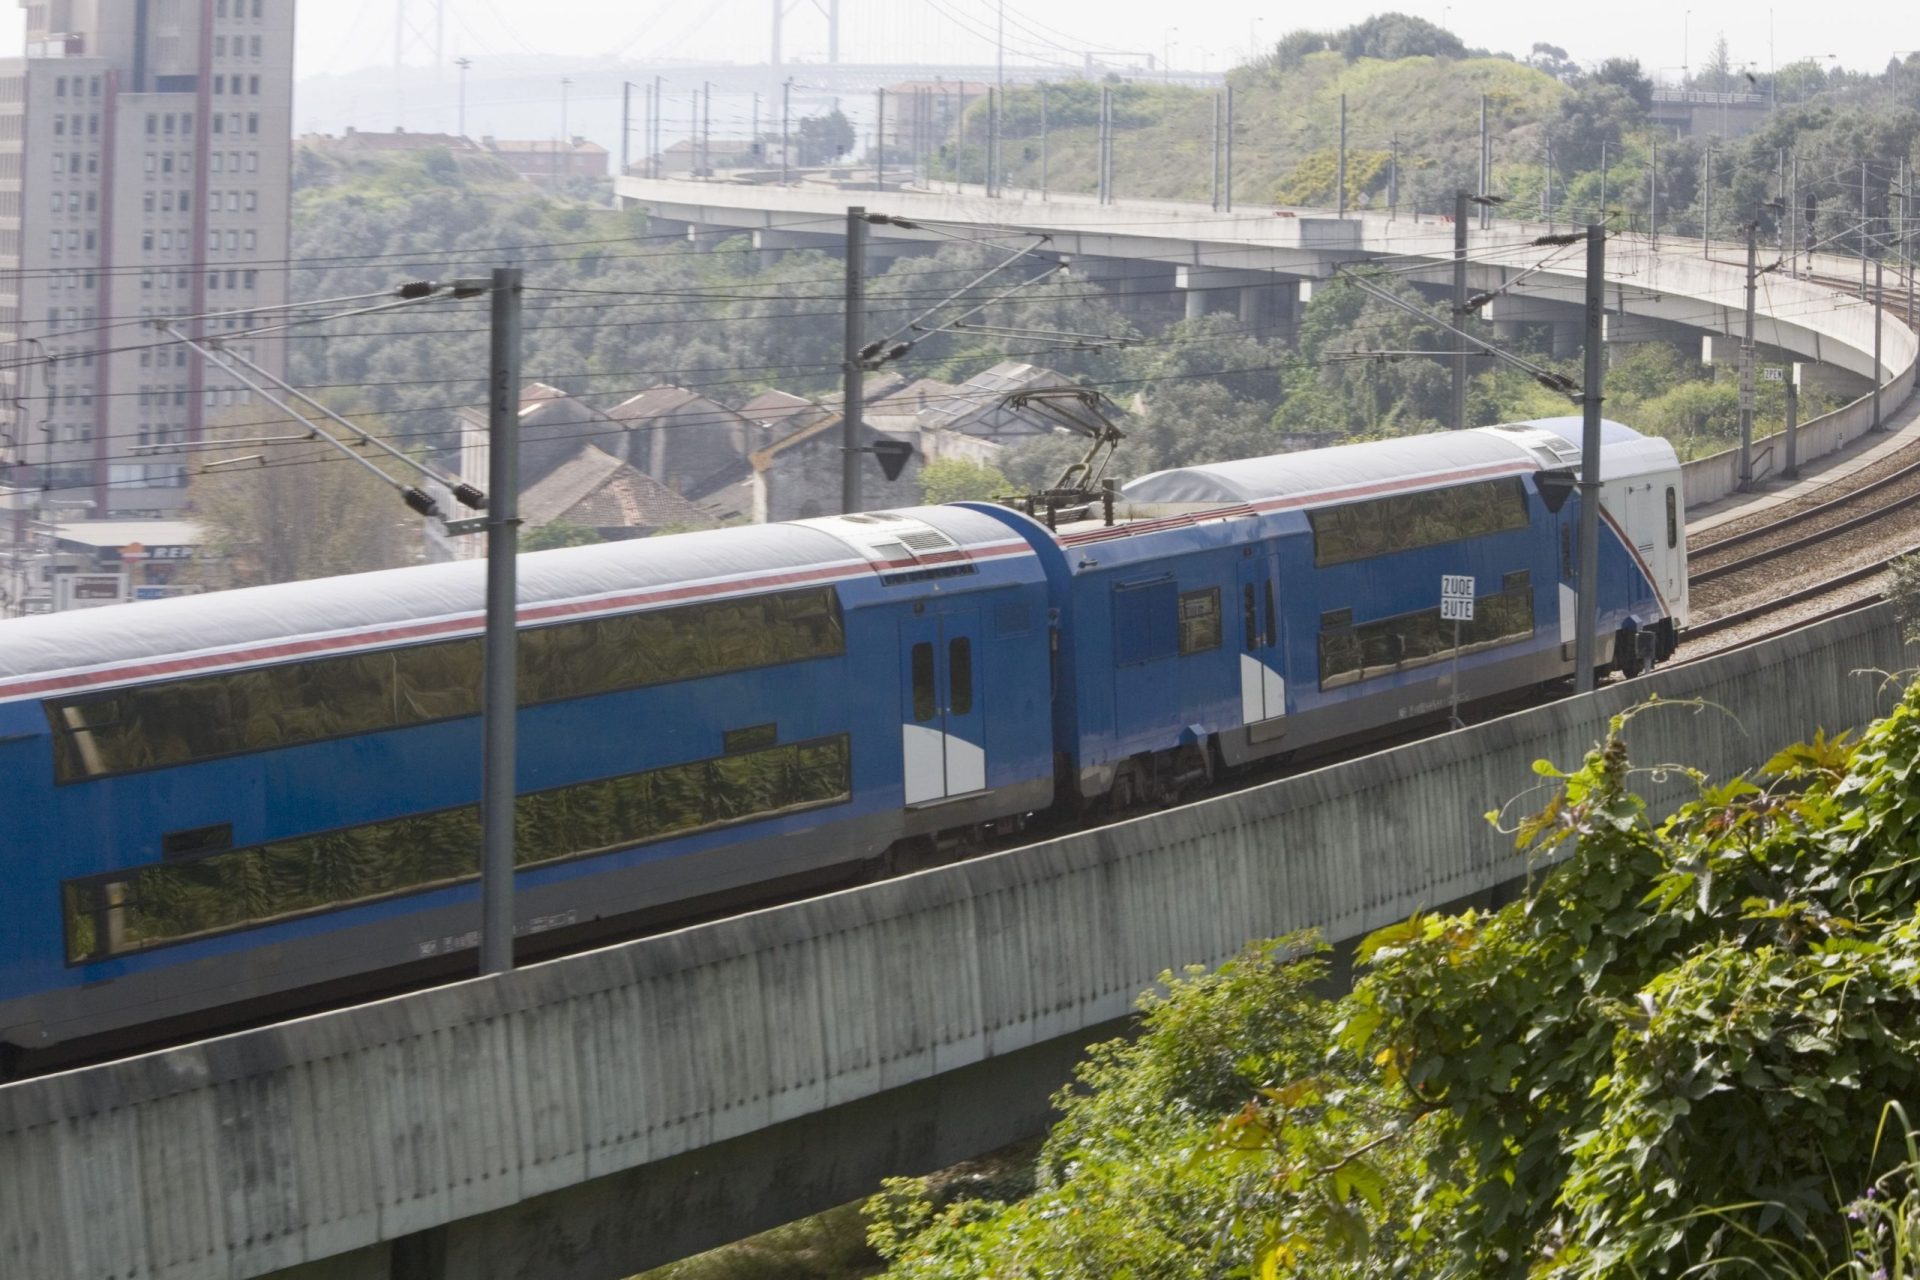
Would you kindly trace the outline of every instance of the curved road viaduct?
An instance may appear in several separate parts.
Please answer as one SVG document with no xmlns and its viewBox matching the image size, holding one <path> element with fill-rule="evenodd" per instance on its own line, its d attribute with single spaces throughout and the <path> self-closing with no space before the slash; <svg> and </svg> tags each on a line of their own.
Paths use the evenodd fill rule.
<svg viewBox="0 0 1920 1280">
<path fill-rule="evenodd" d="M 1347 264 L 1384 261 L 1419 286 L 1451 287 L 1454 230 L 1451 218 L 1353 214 L 1264 206 L 1225 213 L 1171 200 L 1100 203 L 1088 195 L 990 199 L 979 191 L 845 190 L 814 183 L 785 186 L 748 182 L 623 179 L 615 185 L 622 202 L 646 209 L 663 231 L 685 231 L 694 242 L 747 233 L 762 250 L 843 249 L 845 209 L 851 204 L 916 221 L 1049 236 L 1048 251 L 1069 256 L 1076 272 L 1110 287 L 1123 307 L 1131 296 L 1180 294 L 1188 317 L 1228 308 L 1250 323 L 1285 327 L 1313 286 Z M 1744 331 L 1745 244 L 1681 238 L 1623 234 L 1609 238 L 1606 330 L 1611 343 L 1718 334 L 1717 356 Z M 1864 398 L 1841 418 L 1805 426 L 1799 458 L 1815 457 L 1872 428 L 1876 309 L 1861 297 L 1777 270 L 1760 275 L 1755 337 L 1762 354 L 1821 365 L 1832 384 Z M 1471 293 L 1503 291 L 1483 312 L 1499 337 L 1508 325 L 1549 324 L 1557 354 L 1574 355 L 1583 339 L 1584 261 L 1582 247 L 1533 247 L 1539 235 L 1580 229 L 1566 225 L 1500 221 L 1469 232 L 1468 279 Z M 1879 363 L 1883 415 L 1903 401 L 1914 383 L 1916 336 L 1889 308 L 1880 312 Z M 1737 486 L 1734 459 L 1726 455 L 1689 467 L 1688 500 L 1696 506 L 1724 497 Z M 930 252 L 950 238 L 934 231 L 873 224 L 868 235 L 872 255 Z M 1859 259 L 1802 254 L 1801 273 L 1842 280 L 1861 277 Z M 1756 446 L 1756 475 L 1766 474 L 1765 441 Z M 1889 282 L 1889 299 L 1904 286 Z"/>
<path fill-rule="evenodd" d="M 1774 642 L 1220 798 L 949 867 L 459 984 L 0 1088 L 0 1276 L 58 1280 L 290 1276 L 303 1280 L 583 1280 L 615 1277 L 862 1194 L 882 1175 L 941 1167 L 1037 1129 L 1080 1047 L 1120 1027 L 1138 993 L 1171 967 L 1224 960 L 1246 940 L 1310 926 L 1347 940 L 1420 909 L 1494 891 L 1517 874 L 1509 843 L 1480 818 L 1529 787 L 1533 759 L 1575 760 L 1610 714 L 1655 692 L 1717 707 L 1636 717 L 1631 745 L 1640 760 L 1682 760 L 1721 776 L 1759 764 L 1779 742 L 1865 721 L 1889 696 L 1870 672 L 1903 669 L 1919 659 L 1884 606 L 1832 621 Z M 1699 261 L 1694 250 L 1615 254 L 1625 314 L 1731 312 L 1742 268 Z M 1867 311 L 1798 282 L 1774 281 L 1774 341 L 1860 370 Z M 1308 256 L 1300 242 L 1354 234 L 1319 218 L 1297 228 L 1256 223 L 1268 250 L 1303 270 Z M 1399 251 L 1443 237 L 1435 228 L 1387 228 Z M 1912 340 L 1881 335 L 1902 376 L 1911 377 Z M 1098 234 L 1140 238 L 1157 211 Z M 1191 254 L 1207 268 L 1215 241 L 1192 242 Z"/>
</svg>

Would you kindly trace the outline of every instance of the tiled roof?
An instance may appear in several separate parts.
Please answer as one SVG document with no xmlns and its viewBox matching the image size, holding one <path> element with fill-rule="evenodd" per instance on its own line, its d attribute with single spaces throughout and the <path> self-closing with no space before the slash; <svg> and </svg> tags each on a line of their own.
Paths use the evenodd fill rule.
<svg viewBox="0 0 1920 1280">
<path fill-rule="evenodd" d="M 696 402 L 701 402 L 721 413 L 732 412 L 695 391 L 673 385 L 662 385 L 645 390 L 609 410 L 607 415 L 615 421 L 629 424 L 654 418 Z"/>
<path fill-rule="evenodd" d="M 586 443 L 573 457 L 521 493 L 520 516 L 530 528 L 560 520 L 591 528 L 705 527 L 713 522 L 698 507 L 640 471 L 594 445 Z"/>
</svg>

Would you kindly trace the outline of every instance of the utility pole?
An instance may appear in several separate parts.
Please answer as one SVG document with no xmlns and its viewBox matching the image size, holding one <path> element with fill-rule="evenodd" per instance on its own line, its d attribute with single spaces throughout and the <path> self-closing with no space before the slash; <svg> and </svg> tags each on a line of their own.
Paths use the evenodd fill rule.
<svg viewBox="0 0 1920 1280">
<path fill-rule="evenodd" d="M 1604 138 L 1601 143 L 1600 160 L 1600 207 L 1597 213 L 1599 218 L 1604 221 L 1607 217 L 1608 155 L 1608 143 Z"/>
<path fill-rule="evenodd" d="M 1211 196 L 1211 210 L 1219 213 L 1221 205 L 1221 142 L 1223 103 L 1221 95 L 1217 93 L 1213 97 Z"/>
<path fill-rule="evenodd" d="M 1048 139 L 1048 85 L 1043 80 L 1039 85 L 1040 138 L 1039 158 L 1040 164 L 1040 190 L 1042 202 L 1049 201 Z"/>
<path fill-rule="evenodd" d="M 790 98 L 794 80 L 790 76 L 782 84 L 782 113 L 781 186 L 788 185 L 791 148 L 790 115 Z"/>
<path fill-rule="evenodd" d="M 1099 204 L 1111 204 L 1113 199 L 1113 189 L 1111 155 L 1111 115 L 1112 89 L 1103 87 L 1101 91 L 1098 142 L 1098 180 Z"/>
<path fill-rule="evenodd" d="M 991 87 L 987 91 L 987 134 L 983 167 L 985 194 L 991 198 L 999 195 L 996 179 L 998 167 L 997 160 L 1000 102 L 999 91 Z"/>
<path fill-rule="evenodd" d="M 1550 136 L 1543 131 L 1543 184 L 1541 194 L 1541 220 L 1551 222 L 1552 194 L 1552 157 Z"/>
<path fill-rule="evenodd" d="M 1479 226 L 1482 231 L 1489 229 L 1490 207 L 1485 201 L 1489 193 L 1490 175 L 1490 137 L 1488 129 L 1488 97 L 1483 93 L 1480 97 L 1479 126 L 1479 159 L 1478 194 L 1481 198 L 1478 216 Z"/>
<path fill-rule="evenodd" d="M 486 518 L 487 550 L 483 698 L 482 911 L 480 971 L 483 977 L 508 972 L 513 966 L 517 720 L 517 526 L 522 269 L 498 268 L 492 272 L 489 426 L 489 492 Z"/>
<path fill-rule="evenodd" d="M 1799 209 L 1798 204 L 1798 173 L 1797 150 L 1789 154 L 1789 194 L 1787 199 L 1789 224 L 1788 238 L 1789 242 L 1789 276 L 1797 276 L 1799 255 L 1798 226 Z"/>
<path fill-rule="evenodd" d="M 650 128 L 652 136 L 649 148 L 648 160 L 651 177 L 658 178 L 662 176 L 663 163 L 662 150 L 664 123 L 662 118 L 664 110 L 663 77 L 656 75 L 653 80 L 653 103 L 650 115 Z"/>
<path fill-rule="evenodd" d="M 1752 465 L 1752 438 L 1754 399 L 1755 314 L 1757 279 L 1757 223 L 1749 223 L 1747 229 L 1747 268 L 1745 292 L 1745 321 L 1740 352 L 1738 421 L 1739 425 L 1739 485 L 1742 490 L 1750 488 L 1753 482 Z"/>
<path fill-rule="evenodd" d="M 1398 146 L 1397 131 L 1390 138 L 1390 156 L 1388 189 L 1389 221 L 1397 221 L 1398 167 Z"/>
<path fill-rule="evenodd" d="M 472 59 L 463 56 L 455 59 L 455 64 L 459 71 L 458 92 L 458 133 L 461 138 L 466 138 L 466 95 L 467 73 L 472 64 Z"/>
<path fill-rule="evenodd" d="M 1702 179 L 1703 221 L 1702 233 L 1702 254 L 1704 259 L 1710 256 L 1710 246 L 1713 229 L 1713 206 L 1712 202 L 1714 175 L 1713 169 L 1714 151 L 1714 140 L 1710 138 L 1706 141 Z"/>
<path fill-rule="evenodd" d="M 703 82 L 700 104 L 702 109 L 700 154 L 703 177 L 710 177 L 712 172 L 711 149 L 711 82 Z"/>
<path fill-rule="evenodd" d="M 1235 109 L 1235 91 L 1230 83 L 1226 88 L 1225 117 L 1223 206 L 1224 212 L 1231 212 L 1233 207 L 1233 160 Z"/>
<path fill-rule="evenodd" d="M 849 207 L 846 228 L 845 323 L 843 375 L 843 434 L 842 511 L 850 515 L 861 510 L 861 468 L 863 456 L 864 334 L 864 280 L 867 213 L 864 207 Z"/>
<path fill-rule="evenodd" d="M 1868 255 L 1868 245 L 1870 224 L 1867 193 L 1868 177 L 1868 163 L 1863 160 L 1860 167 L 1860 222 L 1859 241 L 1862 264 L 1862 284 L 1865 285 L 1865 262 Z"/>
<path fill-rule="evenodd" d="M 875 143 L 876 165 L 876 180 L 874 189 L 878 192 L 884 189 L 885 157 L 886 136 L 885 131 L 885 100 L 886 92 L 884 87 L 876 90 L 876 103 L 877 117 Z"/>
<path fill-rule="evenodd" d="M 1346 95 L 1342 94 L 1339 99 L 1338 163 L 1337 170 L 1337 213 L 1341 218 L 1345 216 L 1347 200 L 1347 102 Z"/>
<path fill-rule="evenodd" d="M 1467 321 L 1467 264 L 1468 232 L 1467 221 L 1470 199 L 1466 191 L 1457 191 L 1454 208 L 1454 244 L 1452 314 L 1454 328 L 1463 331 Z M 1462 333 L 1456 332 L 1454 339 L 1455 358 L 1453 362 L 1451 386 L 1450 422 L 1453 430 L 1463 430 L 1466 425 L 1466 394 L 1468 343 Z"/>
<path fill-rule="evenodd" d="M 1594 689 L 1597 642 L 1599 505 L 1600 500 L 1602 380 L 1603 376 L 1602 343 L 1604 305 L 1605 233 L 1602 225 L 1594 222 L 1587 227 L 1587 253 L 1585 362 L 1582 404 L 1583 419 L 1578 548 L 1578 616 L 1576 622 L 1576 692 L 1585 693 Z"/>
<path fill-rule="evenodd" d="M 569 132 L 569 91 L 572 81 L 564 76 L 560 81 L 561 99 L 561 135 L 555 157 L 554 173 L 556 186 L 569 174 L 571 167 L 571 146 Z"/>
<path fill-rule="evenodd" d="M 1786 429 L 1784 477 L 1790 480 L 1798 476 L 1797 454 L 1799 373 L 1799 365 L 1795 363 L 1789 367 L 1786 383 Z"/>
<path fill-rule="evenodd" d="M 630 163 L 631 97 L 632 82 L 622 81 L 622 117 L 620 151 L 620 167 L 619 172 L 622 177 L 626 176 Z"/>
<path fill-rule="evenodd" d="M 1649 235 L 1651 243 L 1657 247 L 1658 227 L 1658 154 L 1657 136 L 1650 139 L 1650 157 L 1648 173 L 1649 215 Z"/>
<path fill-rule="evenodd" d="M 1874 308 L 1873 391 L 1873 430 L 1882 430 L 1882 388 L 1884 384 L 1882 360 L 1882 336 L 1884 313 L 1884 300 L 1883 283 L 1884 261 L 1877 258 L 1874 263 L 1874 283 L 1873 304 Z"/>
</svg>

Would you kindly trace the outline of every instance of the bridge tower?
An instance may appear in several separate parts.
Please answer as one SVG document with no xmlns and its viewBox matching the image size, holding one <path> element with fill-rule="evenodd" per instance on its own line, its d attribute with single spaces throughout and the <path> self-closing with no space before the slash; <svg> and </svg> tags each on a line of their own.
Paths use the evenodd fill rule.
<svg viewBox="0 0 1920 1280">
<path fill-rule="evenodd" d="M 394 0 L 394 51 L 393 55 L 394 127 L 403 127 L 409 62 L 424 62 L 431 67 L 436 82 L 444 77 L 444 44 L 447 0 Z"/>
<path fill-rule="evenodd" d="M 770 101 L 777 104 L 785 77 L 783 52 L 785 23 L 786 18 L 807 0 L 771 0 Z M 828 64 L 837 65 L 840 60 L 840 18 L 841 0 L 813 0 L 814 5 L 821 10 L 827 21 Z"/>
</svg>

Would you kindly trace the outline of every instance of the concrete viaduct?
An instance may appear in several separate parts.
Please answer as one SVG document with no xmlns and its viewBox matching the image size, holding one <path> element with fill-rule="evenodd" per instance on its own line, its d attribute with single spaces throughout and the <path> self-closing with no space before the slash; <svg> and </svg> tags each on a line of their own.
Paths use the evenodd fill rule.
<svg viewBox="0 0 1920 1280">
<path fill-rule="evenodd" d="M 175 1280 L 279 1275 L 306 1280 L 605 1280 L 861 1195 L 882 1175 L 938 1168 L 1035 1130 L 1080 1048 L 1120 1027 L 1138 993 L 1171 967 L 1225 960 L 1247 939 L 1314 925 L 1341 941 L 1421 909 L 1490 892 L 1519 872 L 1509 845 L 1480 816 L 1526 791 L 1533 759 L 1575 760 L 1611 713 L 1652 693 L 1716 707 L 1637 717 L 1632 742 L 1638 759 L 1686 761 L 1721 776 L 1759 764 L 1778 742 L 1862 722 L 1888 704 L 1875 672 L 1914 664 L 1894 619 L 1880 607 L 1769 644 L 1195 805 L 916 875 L 459 984 L 0 1088 L 0 1275 L 50 1280 Z M 1056 247 L 1092 257 L 1148 256 L 1188 270 L 1188 288 L 1272 288 L 1360 254 L 1450 250 L 1450 227 L 1258 214 L 1232 219 L 1246 234 L 1221 239 L 1219 219 L 1187 212 L 1183 239 L 1162 207 L 1056 205 Z M 1693 251 L 1628 243 L 1610 262 L 1621 316 L 1667 324 L 1731 316 L 1733 272 Z M 1784 278 L 1773 283 L 1766 342 L 1868 375 L 1872 309 Z M 822 196 L 818 211 L 773 192 L 757 213 L 733 190 L 675 207 L 700 229 L 760 216 L 767 233 L 843 213 L 845 196 Z M 904 208 L 888 192 L 885 205 L 924 218 L 936 207 L 1004 224 L 1010 205 L 936 196 Z M 1880 372 L 1892 387 L 1912 381 L 1913 335 L 1887 323 Z M 1548 268 L 1524 298 L 1565 306 L 1577 282 Z M 1475 238 L 1476 255 L 1529 235 L 1499 230 Z M 1252 272 L 1223 285 L 1206 271 Z"/>
</svg>

